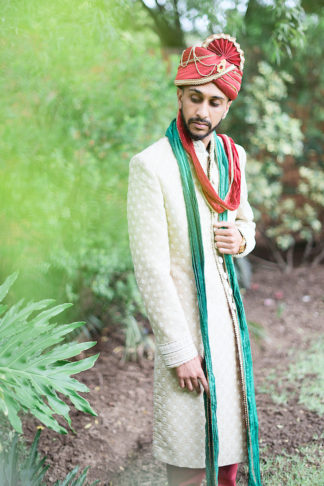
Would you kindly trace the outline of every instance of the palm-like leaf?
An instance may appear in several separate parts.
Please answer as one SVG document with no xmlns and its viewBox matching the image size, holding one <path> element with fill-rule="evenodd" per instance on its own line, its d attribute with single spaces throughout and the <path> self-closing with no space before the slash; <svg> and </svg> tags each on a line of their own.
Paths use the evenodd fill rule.
<svg viewBox="0 0 324 486">
<path fill-rule="evenodd" d="M 8 309 L 4 309 L 0 323 L 0 409 L 8 418 L 14 428 L 21 433 L 22 429 L 21 421 L 18 415 L 19 410 L 28 411 L 47 426 L 61 433 L 67 433 L 66 429 L 58 423 L 53 414 L 62 415 L 70 426 L 69 407 L 56 393 L 59 392 L 70 400 L 78 410 L 96 415 L 87 401 L 77 393 L 89 391 L 87 387 L 70 376 L 93 367 L 99 354 L 77 361 L 67 360 L 94 346 L 97 342 L 90 342 L 80 343 L 72 342 L 60 344 L 67 334 L 84 324 L 81 322 L 59 325 L 49 322 L 52 318 L 65 310 L 70 304 L 53 306 L 53 300 L 44 300 L 40 302 L 24 304 L 20 302 Z M 4 298 L 17 276 L 13 274 L 0 287 L 0 302 Z"/>
</svg>

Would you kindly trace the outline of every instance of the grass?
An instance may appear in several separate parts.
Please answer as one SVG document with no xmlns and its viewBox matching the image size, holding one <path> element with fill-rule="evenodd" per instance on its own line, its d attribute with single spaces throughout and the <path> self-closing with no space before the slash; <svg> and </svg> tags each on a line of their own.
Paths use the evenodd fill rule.
<svg viewBox="0 0 324 486">
<path fill-rule="evenodd" d="M 308 349 L 304 351 L 294 349 L 290 351 L 292 361 L 287 370 L 279 369 L 269 370 L 264 386 L 259 388 L 259 392 L 270 394 L 274 403 L 279 404 L 285 403 L 292 397 L 297 395 L 299 403 L 304 407 L 320 415 L 324 415 L 324 336 L 313 341 Z M 324 486 L 324 450 L 323 445 L 324 433 L 314 431 L 313 439 L 317 441 L 302 447 L 294 454 L 283 453 L 275 457 L 268 456 L 266 450 L 262 450 L 263 461 L 261 465 L 263 486 Z M 241 480 L 237 486 L 243 486 Z"/>
<path fill-rule="evenodd" d="M 285 454 L 278 456 L 274 459 L 270 458 L 266 459 L 262 466 L 263 476 L 263 486 L 324 486 L 324 458 L 323 449 L 319 450 L 317 444 L 312 444 L 300 449 L 300 453 L 292 455 Z"/>
<path fill-rule="evenodd" d="M 285 404 L 292 395 L 298 394 L 299 398 L 299 403 L 309 410 L 317 412 L 320 415 L 324 415 L 324 336 L 313 342 L 307 351 L 292 350 L 291 354 L 294 356 L 293 361 L 285 373 L 279 372 L 279 373 L 274 370 L 270 371 L 263 386 L 259 388 L 259 392 L 270 394 L 275 404 Z M 294 384 L 293 391 L 290 386 Z"/>
<path fill-rule="evenodd" d="M 289 367 L 287 377 L 289 382 L 298 384 L 299 390 L 299 402 L 310 410 L 314 411 L 321 415 L 324 415 L 324 355 L 323 351 L 324 347 L 324 336 L 312 343 L 309 350 L 303 352 L 298 355 L 298 360 Z"/>
<path fill-rule="evenodd" d="M 324 486 L 324 459 L 323 448 L 320 452 L 316 443 L 300 449 L 299 453 L 291 455 L 284 453 L 274 458 L 266 457 L 261 465 L 262 477 L 262 486 Z M 246 486 L 245 479 L 240 479 L 237 484 L 239 486 Z"/>
</svg>

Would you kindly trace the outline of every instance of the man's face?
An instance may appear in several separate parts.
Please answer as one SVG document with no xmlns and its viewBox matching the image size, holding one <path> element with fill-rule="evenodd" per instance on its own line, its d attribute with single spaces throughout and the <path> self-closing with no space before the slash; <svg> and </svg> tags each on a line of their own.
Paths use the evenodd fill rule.
<svg viewBox="0 0 324 486">
<path fill-rule="evenodd" d="M 220 122 L 226 115 L 231 103 L 227 96 L 213 83 L 211 82 L 204 85 L 194 86 L 189 86 L 182 88 L 178 88 L 177 93 L 179 107 L 181 111 L 184 123 L 190 135 L 193 140 L 203 140 L 206 145 L 209 141 L 212 133 Z"/>
</svg>

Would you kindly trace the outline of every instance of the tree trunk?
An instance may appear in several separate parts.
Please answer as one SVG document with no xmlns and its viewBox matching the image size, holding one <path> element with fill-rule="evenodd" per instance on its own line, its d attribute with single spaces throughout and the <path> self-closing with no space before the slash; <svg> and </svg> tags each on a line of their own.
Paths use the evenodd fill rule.
<svg viewBox="0 0 324 486">
<path fill-rule="evenodd" d="M 173 0 L 173 11 L 171 12 L 166 10 L 164 6 L 155 0 L 155 7 L 148 7 L 145 2 L 141 0 L 142 5 L 151 17 L 154 23 L 154 29 L 160 39 L 162 47 L 167 48 L 183 49 L 185 46 L 185 37 L 181 27 L 180 18 L 177 6 L 177 0 Z"/>
</svg>

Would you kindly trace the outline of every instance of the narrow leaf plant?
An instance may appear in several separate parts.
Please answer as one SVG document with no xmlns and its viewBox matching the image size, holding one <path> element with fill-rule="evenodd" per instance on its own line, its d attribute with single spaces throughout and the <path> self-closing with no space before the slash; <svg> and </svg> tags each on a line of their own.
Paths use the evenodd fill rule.
<svg viewBox="0 0 324 486">
<path fill-rule="evenodd" d="M 69 413 L 70 408 L 63 398 L 68 398 L 78 410 L 94 415 L 96 414 L 87 401 L 77 392 L 89 392 L 88 387 L 70 376 L 92 367 L 97 359 L 98 354 L 76 361 L 68 360 L 95 345 L 95 341 L 82 343 L 72 342 L 63 342 L 64 338 L 85 323 L 79 322 L 60 324 L 49 322 L 72 304 L 53 305 L 53 300 L 43 300 L 39 302 L 31 302 L 26 304 L 22 301 L 8 307 L 0 304 L 0 409 L 9 420 L 14 429 L 22 434 L 22 425 L 19 412 L 29 412 L 46 426 L 60 433 L 67 433 L 66 429 L 55 419 L 54 414 L 63 417 L 72 429 Z M 0 303 L 6 296 L 11 286 L 17 278 L 17 274 L 12 274 L 0 287 Z"/>
</svg>

